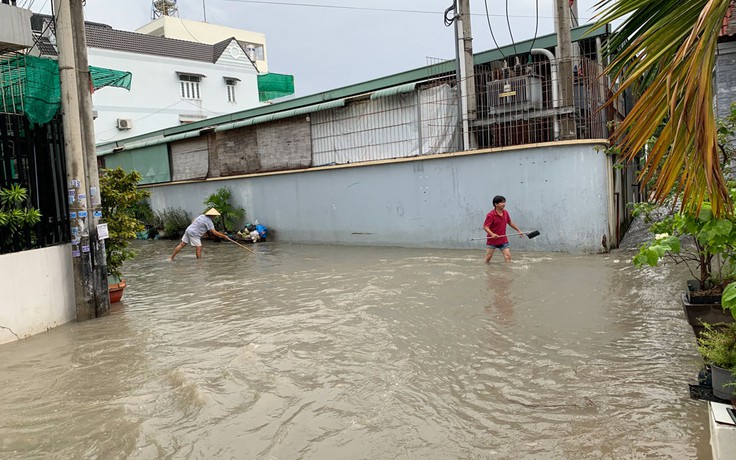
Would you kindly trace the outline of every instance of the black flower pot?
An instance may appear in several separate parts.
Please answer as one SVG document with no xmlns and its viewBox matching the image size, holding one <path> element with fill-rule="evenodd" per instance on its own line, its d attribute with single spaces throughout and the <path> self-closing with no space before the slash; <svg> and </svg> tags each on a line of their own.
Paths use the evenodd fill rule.
<svg viewBox="0 0 736 460">
<path fill-rule="evenodd" d="M 686 293 L 682 293 L 681 299 L 686 317 L 696 336 L 699 337 L 703 329 L 703 322 L 714 325 L 732 323 L 734 319 L 730 312 L 724 311 L 721 305 L 719 296 L 717 303 L 692 303 L 692 298 Z"/>
</svg>

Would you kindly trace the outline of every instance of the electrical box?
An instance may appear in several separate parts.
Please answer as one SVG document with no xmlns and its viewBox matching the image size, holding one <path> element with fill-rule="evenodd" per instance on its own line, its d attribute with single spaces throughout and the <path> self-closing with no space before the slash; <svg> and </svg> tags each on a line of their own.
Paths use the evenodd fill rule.
<svg viewBox="0 0 736 460">
<path fill-rule="evenodd" d="M 542 81 L 541 77 L 534 75 L 525 75 L 503 79 L 488 81 L 488 107 L 489 115 L 497 115 L 503 113 L 528 111 L 542 108 L 543 104 L 542 91 Z"/>
</svg>

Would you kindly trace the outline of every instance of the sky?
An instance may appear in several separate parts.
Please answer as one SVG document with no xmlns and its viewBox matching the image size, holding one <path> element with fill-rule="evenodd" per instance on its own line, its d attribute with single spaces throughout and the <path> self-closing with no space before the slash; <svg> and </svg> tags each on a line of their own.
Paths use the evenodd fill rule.
<svg viewBox="0 0 736 460">
<path fill-rule="evenodd" d="M 453 4 L 450 0 L 178 0 L 179 17 L 186 19 L 207 22 L 266 34 L 269 71 L 294 75 L 295 98 L 351 85 L 421 67 L 437 61 L 455 59 L 455 41 L 453 28 L 444 26 L 444 11 Z M 473 49 L 475 53 L 496 48 L 491 32 L 499 46 L 522 41 L 538 36 L 554 33 L 553 0 L 470 0 Z M 85 20 L 109 24 L 116 29 L 133 31 L 151 21 L 151 0 L 86 0 Z M 36 12 L 51 13 L 51 0 L 18 0 L 18 5 Z M 597 0 L 577 0 L 581 25 L 590 21 L 596 12 L 592 9 Z M 486 17 L 486 3 L 490 15 Z"/>
</svg>

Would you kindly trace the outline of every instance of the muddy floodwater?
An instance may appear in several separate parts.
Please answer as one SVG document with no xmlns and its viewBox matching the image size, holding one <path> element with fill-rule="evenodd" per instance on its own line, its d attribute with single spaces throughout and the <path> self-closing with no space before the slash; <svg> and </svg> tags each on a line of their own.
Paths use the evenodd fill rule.
<svg viewBox="0 0 736 460">
<path fill-rule="evenodd" d="M 267 243 L 252 246 L 254 254 L 232 244 L 205 242 L 204 259 L 196 261 L 192 248 L 185 248 L 173 263 L 166 260 L 176 241 L 135 242 L 140 255 L 123 268 L 129 287 L 110 316 L 82 323 L 72 323 L 27 339 L 0 346 L 0 458 L 345 459 L 620 459 L 625 458 L 710 459 L 707 403 L 690 399 L 687 383 L 695 383 L 700 360 L 678 299 L 688 275 L 679 267 L 640 271 L 631 266 L 629 252 L 587 256 L 513 252 L 514 262 L 505 265 L 499 252 L 489 266 L 482 264 L 483 250 L 432 250 Z"/>
</svg>

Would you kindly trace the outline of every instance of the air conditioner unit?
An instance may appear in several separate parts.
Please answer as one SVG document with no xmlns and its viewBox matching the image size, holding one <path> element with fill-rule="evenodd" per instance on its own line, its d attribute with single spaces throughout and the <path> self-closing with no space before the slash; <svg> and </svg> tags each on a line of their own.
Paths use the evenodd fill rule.
<svg viewBox="0 0 736 460">
<path fill-rule="evenodd" d="M 130 119 L 126 119 L 118 118 L 116 124 L 117 129 L 122 130 L 128 130 L 132 128 L 132 120 Z"/>
<path fill-rule="evenodd" d="M 489 81 L 488 84 L 488 98 L 489 114 L 492 115 L 509 112 L 526 111 L 542 108 L 542 81 L 539 76 L 531 75 L 525 75 L 511 78 Z"/>
</svg>

